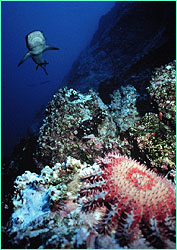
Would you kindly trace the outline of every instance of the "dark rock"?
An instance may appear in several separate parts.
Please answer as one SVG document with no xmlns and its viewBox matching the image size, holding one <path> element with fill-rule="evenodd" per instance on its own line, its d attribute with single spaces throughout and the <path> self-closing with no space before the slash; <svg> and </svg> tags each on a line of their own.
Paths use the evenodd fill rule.
<svg viewBox="0 0 177 250">
<path fill-rule="evenodd" d="M 110 12 L 101 18 L 98 29 L 94 35 L 90 45 L 82 52 L 69 73 L 63 82 L 63 84 L 81 91 L 85 92 L 92 88 L 97 90 L 105 103 L 109 103 L 110 99 L 109 94 L 121 86 L 130 84 L 134 86 L 141 95 L 143 96 L 150 81 L 153 68 L 166 64 L 175 59 L 176 53 L 175 51 L 176 47 L 176 29 L 175 25 L 176 21 L 176 9 L 175 2 L 159 2 L 117 2 Z"/>
</svg>

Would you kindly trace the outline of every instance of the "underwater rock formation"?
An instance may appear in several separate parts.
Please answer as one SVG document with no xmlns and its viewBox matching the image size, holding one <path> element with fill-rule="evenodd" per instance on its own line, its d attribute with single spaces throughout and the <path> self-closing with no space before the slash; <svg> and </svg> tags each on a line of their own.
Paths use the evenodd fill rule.
<svg viewBox="0 0 177 250">
<path fill-rule="evenodd" d="M 121 132 L 128 130 L 128 128 L 132 127 L 139 119 L 140 121 L 140 116 L 137 109 L 136 105 L 138 97 L 139 96 L 136 90 L 133 86 L 129 85 L 125 86 L 127 87 L 121 87 L 119 91 L 119 89 L 114 91 L 111 95 L 111 103 L 109 107 L 111 111 L 111 115 L 113 116 L 113 119 Z"/>
<path fill-rule="evenodd" d="M 156 172 L 163 174 L 164 176 L 170 172 L 174 174 L 172 179 L 176 178 L 175 177 L 176 165 L 176 136 L 174 131 L 172 130 L 162 122 L 160 120 L 157 114 L 147 113 L 136 125 L 129 130 L 129 134 L 128 138 L 130 144 L 134 142 L 141 153 L 141 157 L 147 165 L 148 167 L 152 169 Z"/>
<path fill-rule="evenodd" d="M 151 75 L 150 85 L 147 90 L 149 93 L 151 104 L 154 113 L 150 112 L 141 117 L 137 107 L 139 95 L 134 87 L 130 85 L 126 86 L 114 91 L 111 97 L 111 105 L 105 105 L 97 94 L 91 89 L 88 94 L 82 94 L 78 91 L 65 88 L 60 90 L 56 93 L 46 109 L 46 117 L 40 130 L 40 135 L 38 139 L 38 148 L 35 156 L 38 167 L 48 164 L 50 167 L 57 162 L 65 161 L 67 156 L 72 156 L 84 162 L 93 163 L 93 159 L 103 155 L 111 150 L 116 149 L 121 153 L 131 157 L 139 161 L 155 171 L 163 174 L 163 176 L 170 174 L 170 178 L 174 181 L 175 177 L 175 149 L 176 145 L 175 141 L 175 128 L 176 120 L 175 110 L 176 106 L 175 95 L 175 71 L 176 73 L 175 61 L 154 70 L 152 77 Z M 163 118 L 159 117 L 160 113 Z"/>
<path fill-rule="evenodd" d="M 107 151 L 114 148 L 114 142 L 113 138 L 115 138 L 117 131 L 116 124 L 115 124 L 107 106 L 101 100 L 97 93 L 91 90 L 86 94 L 82 94 L 77 90 L 64 88 L 59 90 L 53 97 L 46 109 L 46 117 L 43 122 L 43 125 L 40 129 L 40 135 L 38 141 L 38 150 L 36 156 L 39 166 L 42 159 L 42 166 L 47 164 L 51 166 L 57 162 L 64 162 L 67 156 L 71 156 L 84 161 L 93 163 L 93 159 Z"/>
<path fill-rule="evenodd" d="M 146 156 L 144 159 L 145 164 L 151 168 L 156 172 L 161 173 L 165 176 L 167 174 L 171 175 L 172 179 L 176 178 L 176 114 L 176 61 L 172 62 L 159 68 L 155 69 L 151 80 L 148 89 L 151 99 L 152 104 L 156 113 L 146 113 L 134 126 L 130 128 L 129 133 L 129 139 L 134 138 L 139 149 L 144 156 Z"/>
<path fill-rule="evenodd" d="M 122 246 L 133 248 L 175 248 L 175 185 L 170 183 L 166 178 L 162 178 L 134 160 L 113 152 L 108 154 L 103 158 L 99 158 L 92 166 L 70 157 L 62 164 L 56 163 L 51 169 L 48 165 L 42 170 L 40 175 L 26 171 L 22 176 L 18 176 L 15 182 L 15 191 L 13 200 L 14 206 L 11 223 L 8 230 L 9 234 L 9 239 L 14 247 L 23 244 L 23 248 L 114 248 L 118 249 Z"/>
<path fill-rule="evenodd" d="M 175 59 L 176 55 L 176 29 L 175 25 L 176 21 L 175 6 L 175 2 L 122 2 L 118 1 L 115 5 L 108 13 L 101 18 L 98 29 L 95 34 L 88 47 L 82 52 L 63 82 L 63 85 L 83 91 L 87 91 L 91 88 L 98 90 L 105 103 L 110 102 L 109 95 L 114 90 L 124 85 L 133 85 L 142 96 L 148 84 L 153 68 L 162 65 Z"/>
<path fill-rule="evenodd" d="M 21 139 L 20 141 L 15 147 L 12 154 L 9 157 L 2 159 L 1 166 L 1 208 L 2 216 L 1 220 L 2 232 L 3 233 L 6 227 L 6 224 L 10 217 L 12 213 L 13 209 L 12 199 L 14 190 L 14 182 L 17 176 L 23 174 L 25 170 L 29 169 L 32 171 L 36 171 L 36 168 L 35 163 L 33 159 L 33 154 L 35 153 L 37 142 L 37 137 L 33 136 L 30 137 Z M 5 244 L 4 248 L 8 248 L 7 245 L 8 244 L 7 240 L 3 239 L 3 235 L 2 237 L 2 245 Z"/>
<path fill-rule="evenodd" d="M 38 237 L 38 242 L 36 243 L 34 248 L 41 246 L 46 248 L 46 246 L 51 247 L 54 242 L 57 242 L 55 248 L 59 246 L 64 248 L 65 242 L 63 242 L 67 236 L 71 233 L 72 238 L 72 231 L 76 230 L 76 226 L 69 223 L 72 222 L 73 216 L 69 217 L 66 216 L 77 207 L 72 205 L 72 201 L 76 195 L 79 187 L 78 170 L 85 166 L 80 163 L 80 161 L 69 157 L 66 162 L 61 164 L 57 163 L 51 168 L 48 166 L 44 167 L 39 175 L 27 171 L 21 176 L 17 177 L 14 183 L 15 189 L 13 201 L 14 207 L 14 211 L 11 221 L 12 225 L 9 230 L 9 234 L 13 245 L 20 245 L 22 240 L 25 241 L 25 246 L 32 247 L 34 238 Z M 72 227 L 67 229 L 67 222 Z M 58 242 L 55 240 L 58 234 Z M 74 244 L 68 240 L 68 244 Z M 65 205 L 67 200 L 69 205 Z"/>
<path fill-rule="evenodd" d="M 173 130 L 175 131 L 176 127 L 176 74 L 176 61 L 174 61 L 166 65 L 161 67 L 154 70 L 154 73 L 150 82 L 150 86 L 147 88 L 151 98 L 151 100 L 153 104 L 156 108 L 158 112 L 159 118 L 161 120 L 168 126 Z"/>
</svg>

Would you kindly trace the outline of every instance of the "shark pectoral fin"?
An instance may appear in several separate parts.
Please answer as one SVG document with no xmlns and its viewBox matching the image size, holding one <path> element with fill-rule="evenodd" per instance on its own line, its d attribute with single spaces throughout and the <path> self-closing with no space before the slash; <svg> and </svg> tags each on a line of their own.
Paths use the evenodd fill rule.
<svg viewBox="0 0 177 250">
<path fill-rule="evenodd" d="M 19 63 L 18 66 L 19 66 L 26 60 L 31 57 L 31 55 L 30 51 L 26 53 L 26 54 Z"/>
<path fill-rule="evenodd" d="M 43 64 L 45 65 L 50 64 L 46 61 L 45 60 Z"/>
<path fill-rule="evenodd" d="M 58 50 L 60 49 L 52 46 L 46 45 L 45 49 L 44 50 L 44 51 L 51 50 Z"/>
</svg>

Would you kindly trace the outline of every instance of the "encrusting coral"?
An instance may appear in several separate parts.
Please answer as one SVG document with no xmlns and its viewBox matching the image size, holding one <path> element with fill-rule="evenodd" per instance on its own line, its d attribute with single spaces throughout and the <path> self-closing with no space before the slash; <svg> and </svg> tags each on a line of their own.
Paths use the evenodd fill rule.
<svg viewBox="0 0 177 250">
<path fill-rule="evenodd" d="M 82 94 L 78 91 L 73 89 L 63 88 L 58 91 L 48 105 L 46 109 L 46 117 L 43 122 L 43 125 L 40 129 L 40 135 L 38 141 L 38 149 L 36 154 L 37 164 L 53 166 L 57 162 L 64 162 L 68 155 L 86 162 L 93 163 L 93 159 L 97 157 L 102 152 L 112 150 L 114 149 L 112 141 L 116 134 L 116 126 L 108 110 L 108 108 L 102 101 L 95 91 L 90 90 L 88 94 Z"/>
<path fill-rule="evenodd" d="M 157 107 L 159 114 L 159 119 L 163 121 L 166 125 L 170 126 L 173 130 L 175 130 L 176 118 L 176 61 L 174 61 L 166 65 L 156 69 L 150 82 L 150 87 L 148 87 L 148 90 L 152 100 L 153 104 Z"/>
<path fill-rule="evenodd" d="M 158 173 L 165 175 L 171 176 L 170 178 L 175 182 L 176 160 L 176 97 L 175 93 L 176 89 L 176 60 L 162 67 L 155 69 L 154 73 L 150 82 L 150 87 L 148 87 L 148 91 L 151 98 L 152 105 L 154 106 L 156 113 L 146 113 L 134 126 L 129 129 L 129 144 L 131 144 L 131 139 L 134 140 L 134 145 L 136 144 L 138 148 L 141 153 L 141 160 L 149 167 Z"/>
<path fill-rule="evenodd" d="M 115 90 L 111 96 L 111 103 L 109 106 L 112 115 L 115 122 L 120 129 L 121 133 L 123 131 L 129 130 L 127 129 L 131 127 L 136 123 L 136 121 L 140 119 L 140 117 L 136 107 L 137 97 L 138 99 L 138 94 L 136 90 L 133 86 L 129 85 L 125 86 L 127 87 L 121 87 L 120 90 Z"/>
<path fill-rule="evenodd" d="M 158 114 L 148 113 L 133 127 L 129 131 L 129 138 L 135 138 L 136 142 L 141 154 L 145 156 L 144 160 L 147 165 L 156 172 L 160 174 L 161 172 L 164 176 L 171 171 L 175 171 L 176 167 L 176 136 L 173 130 L 166 126 L 163 122 L 158 119 Z"/>
<path fill-rule="evenodd" d="M 77 198 L 77 194 L 79 190 L 79 180 L 78 171 L 88 165 L 86 164 L 81 164 L 80 161 L 70 157 L 67 157 L 66 161 L 61 164 L 57 163 L 51 168 L 47 166 L 42 169 L 40 175 L 27 171 L 21 176 L 17 177 L 14 184 L 15 188 L 13 201 L 14 207 L 14 211 L 9 228 L 9 239 L 13 245 L 18 246 L 24 239 L 26 248 L 33 247 L 32 242 L 37 236 L 39 240 L 35 243 L 35 247 L 46 248 L 66 248 L 66 245 L 73 249 L 76 241 L 74 237 L 80 225 L 79 218 L 79 212 L 77 208 L 77 204 L 72 201 Z M 81 241 L 76 244 L 82 244 L 82 239 Z"/>
</svg>

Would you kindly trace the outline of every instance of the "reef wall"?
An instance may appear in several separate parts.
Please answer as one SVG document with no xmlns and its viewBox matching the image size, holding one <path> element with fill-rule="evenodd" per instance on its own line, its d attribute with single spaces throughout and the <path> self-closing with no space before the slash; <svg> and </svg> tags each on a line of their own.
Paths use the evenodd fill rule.
<svg viewBox="0 0 177 250">
<path fill-rule="evenodd" d="M 130 84 L 134 86 L 140 94 L 146 93 L 146 88 L 151 77 L 152 70 L 156 67 L 166 64 L 175 59 L 176 40 L 176 3 L 174 2 L 126 2 L 116 2 L 114 7 L 104 16 L 100 20 L 98 29 L 94 35 L 89 45 L 80 55 L 73 65 L 69 73 L 63 81 L 64 86 L 75 88 L 84 92 L 91 88 L 98 90 L 104 102 L 110 103 L 110 93 L 121 86 Z"/>
</svg>

